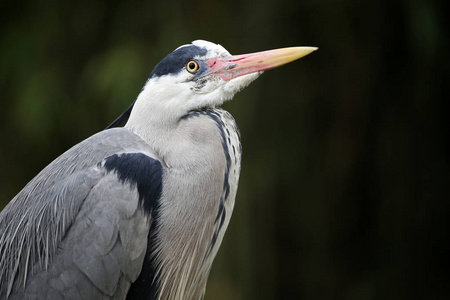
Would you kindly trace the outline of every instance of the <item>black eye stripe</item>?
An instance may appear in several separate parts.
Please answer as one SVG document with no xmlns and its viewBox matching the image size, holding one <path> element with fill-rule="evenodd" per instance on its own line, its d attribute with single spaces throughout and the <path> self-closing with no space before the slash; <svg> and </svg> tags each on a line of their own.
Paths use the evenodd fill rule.
<svg viewBox="0 0 450 300">
<path fill-rule="evenodd" d="M 155 68 L 150 75 L 150 78 L 155 77 L 172 74 L 176 74 L 183 70 L 188 68 L 187 63 L 195 57 L 200 57 L 206 55 L 207 50 L 194 45 L 190 45 L 178 49 L 168 55 L 161 61 L 157 64 Z"/>
</svg>

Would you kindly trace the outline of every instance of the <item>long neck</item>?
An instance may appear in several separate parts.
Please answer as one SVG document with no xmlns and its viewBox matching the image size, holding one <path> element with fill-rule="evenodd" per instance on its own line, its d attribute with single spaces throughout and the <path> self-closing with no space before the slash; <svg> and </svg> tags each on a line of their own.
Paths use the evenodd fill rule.
<svg viewBox="0 0 450 300">
<path fill-rule="evenodd" d="M 125 127 L 138 135 L 152 147 L 160 157 L 166 157 L 166 152 L 173 148 L 170 141 L 176 140 L 179 134 L 178 130 L 180 119 L 188 112 L 178 105 L 170 104 L 175 102 L 173 100 L 175 96 L 170 97 L 167 93 L 161 95 L 162 91 L 159 91 L 158 88 L 152 88 L 152 82 L 149 82 L 138 96 Z M 156 100 L 161 98 L 166 100 Z"/>
<path fill-rule="evenodd" d="M 172 167 L 165 176 L 165 182 L 161 204 L 163 208 L 160 212 L 160 222 L 157 226 L 156 234 L 159 240 L 159 247 L 155 250 L 155 254 L 159 261 L 158 277 L 160 289 L 159 299 L 200 299 L 204 293 L 209 272 L 232 213 L 239 175 L 240 165 L 240 147 L 239 136 L 233 120 L 226 111 L 216 109 L 190 113 L 180 121 L 178 130 L 180 137 L 172 153 L 168 154 L 167 159 L 172 162 L 177 162 L 177 167 Z"/>
<path fill-rule="evenodd" d="M 155 257 L 156 279 L 158 283 L 158 299 L 200 299 L 204 293 L 209 272 L 229 221 L 234 204 L 240 167 L 240 147 L 239 136 L 233 118 L 226 112 L 218 108 L 190 113 L 173 122 L 162 121 L 163 117 L 153 113 L 145 118 L 141 114 L 131 115 L 127 127 L 141 136 L 160 156 L 167 167 L 164 176 L 163 194 L 161 198 L 161 207 L 158 213 L 159 217 L 155 227 L 154 239 L 156 246 L 151 254 Z M 142 121 L 145 127 L 137 126 Z M 139 105 L 133 109 L 139 109 Z"/>
</svg>

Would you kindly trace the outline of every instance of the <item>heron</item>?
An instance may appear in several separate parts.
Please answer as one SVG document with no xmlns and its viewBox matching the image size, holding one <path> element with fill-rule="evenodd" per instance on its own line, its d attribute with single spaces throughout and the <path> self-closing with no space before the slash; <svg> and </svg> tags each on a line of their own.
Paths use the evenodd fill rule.
<svg viewBox="0 0 450 300">
<path fill-rule="evenodd" d="M 74 146 L 53 161 L 32 179 L 9 203 L 0 214 L 0 299 L 203 299 L 211 266 L 221 243 L 233 210 L 241 166 L 241 147 L 239 130 L 232 116 L 220 106 L 266 71 L 298 59 L 317 49 L 313 47 L 293 47 L 233 56 L 221 45 L 201 40 L 179 47 L 169 54 L 156 65 L 135 101 L 108 127 Z"/>
</svg>

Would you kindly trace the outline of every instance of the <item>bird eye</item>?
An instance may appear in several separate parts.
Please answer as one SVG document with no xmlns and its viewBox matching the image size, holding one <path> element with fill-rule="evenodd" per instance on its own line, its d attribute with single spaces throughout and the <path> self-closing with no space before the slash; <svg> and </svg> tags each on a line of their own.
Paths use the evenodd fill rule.
<svg viewBox="0 0 450 300">
<path fill-rule="evenodd" d="M 199 68 L 199 64 L 196 61 L 192 60 L 190 61 L 186 64 L 186 68 L 188 72 L 192 73 L 196 72 Z"/>
</svg>

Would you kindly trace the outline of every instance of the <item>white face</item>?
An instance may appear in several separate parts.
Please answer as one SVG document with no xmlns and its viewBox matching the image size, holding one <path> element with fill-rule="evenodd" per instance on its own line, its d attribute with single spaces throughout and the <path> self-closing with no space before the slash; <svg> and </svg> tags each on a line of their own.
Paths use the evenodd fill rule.
<svg viewBox="0 0 450 300">
<path fill-rule="evenodd" d="M 231 100 L 235 94 L 245 87 L 258 77 L 263 72 L 257 72 L 244 75 L 230 75 L 234 65 L 226 67 L 229 71 L 225 70 L 228 75 L 224 77 L 224 70 L 215 66 L 222 63 L 221 58 L 231 57 L 230 53 L 220 45 L 205 41 L 197 40 L 191 44 L 182 46 L 178 48 L 161 61 L 155 68 L 141 93 L 142 94 L 149 92 L 152 96 L 148 100 L 153 101 L 164 102 L 168 109 L 177 110 L 181 108 L 183 112 L 210 107 L 215 107 L 221 105 L 224 101 Z"/>
</svg>

